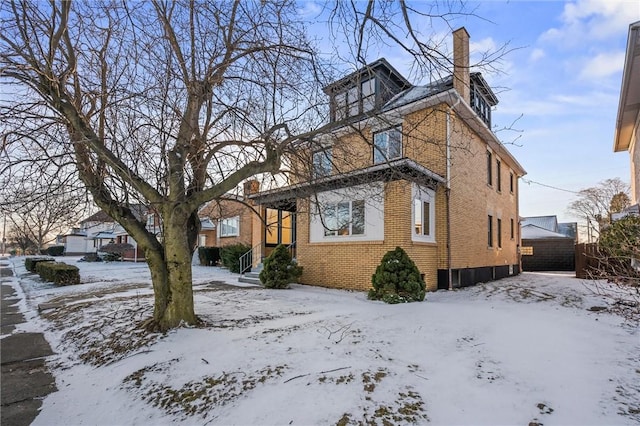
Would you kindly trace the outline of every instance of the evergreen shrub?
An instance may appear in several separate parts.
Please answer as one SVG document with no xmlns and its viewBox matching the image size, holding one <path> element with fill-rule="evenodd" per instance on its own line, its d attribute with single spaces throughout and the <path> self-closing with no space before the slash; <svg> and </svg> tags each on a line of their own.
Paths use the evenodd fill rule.
<svg viewBox="0 0 640 426">
<path fill-rule="evenodd" d="M 288 248 L 280 243 L 274 250 L 268 258 L 264 262 L 264 267 L 259 276 L 260 280 L 266 288 L 270 288 L 279 289 L 288 288 L 290 283 L 296 282 L 302 273 L 302 267 L 298 266 L 296 262 L 293 261 Z"/>
<path fill-rule="evenodd" d="M 388 252 L 384 255 L 380 264 L 372 276 L 372 283 L 373 287 L 368 294 L 368 298 L 372 300 L 381 300 L 389 304 L 423 301 L 425 297 L 425 283 L 416 265 L 402 248 L 396 246 L 396 249 Z"/>
<path fill-rule="evenodd" d="M 75 266 L 66 264 L 61 262 L 39 262 L 36 267 L 36 271 L 43 280 L 52 282 L 58 285 L 68 285 L 79 284 L 80 282 L 79 268 Z"/>
<path fill-rule="evenodd" d="M 64 252 L 64 247 L 63 245 L 59 245 L 57 246 L 51 246 L 47 248 L 46 253 L 50 256 L 63 256 Z"/>
<path fill-rule="evenodd" d="M 198 247 L 198 256 L 200 265 L 205 266 L 215 266 L 221 259 L 221 249 L 218 247 Z"/>
<path fill-rule="evenodd" d="M 231 272 L 235 273 L 239 273 L 240 269 L 239 260 L 241 256 L 248 252 L 252 248 L 248 245 L 240 243 L 237 244 L 229 245 L 220 248 L 220 254 L 223 265 Z"/>
</svg>

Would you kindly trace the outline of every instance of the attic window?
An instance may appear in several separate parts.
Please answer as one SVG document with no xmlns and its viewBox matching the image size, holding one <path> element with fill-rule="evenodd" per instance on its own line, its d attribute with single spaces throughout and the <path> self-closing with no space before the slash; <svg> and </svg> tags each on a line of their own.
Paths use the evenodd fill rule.
<svg viewBox="0 0 640 426">
<path fill-rule="evenodd" d="M 341 91 L 333 95 L 333 116 L 335 122 L 367 112 L 375 108 L 376 102 L 376 78 L 370 78 L 360 83 L 355 83 L 346 87 Z"/>
<path fill-rule="evenodd" d="M 471 105 L 473 109 L 483 121 L 490 129 L 491 126 L 491 108 L 489 104 L 485 98 L 478 89 L 476 84 L 472 84 L 470 96 Z"/>
</svg>

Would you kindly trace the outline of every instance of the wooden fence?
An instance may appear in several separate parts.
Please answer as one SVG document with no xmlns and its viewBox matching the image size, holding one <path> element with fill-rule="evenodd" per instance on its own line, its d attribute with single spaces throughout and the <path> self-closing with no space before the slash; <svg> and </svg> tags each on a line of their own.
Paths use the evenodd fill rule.
<svg viewBox="0 0 640 426">
<path fill-rule="evenodd" d="M 597 243 L 583 243 L 575 245 L 575 260 L 576 278 L 587 279 L 591 278 L 588 272 L 591 268 L 597 268 L 599 265 L 599 256 Z"/>
</svg>

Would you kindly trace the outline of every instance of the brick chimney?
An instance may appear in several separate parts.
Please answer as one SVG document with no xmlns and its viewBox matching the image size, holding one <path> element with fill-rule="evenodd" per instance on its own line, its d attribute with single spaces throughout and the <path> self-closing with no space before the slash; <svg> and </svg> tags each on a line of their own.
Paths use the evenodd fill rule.
<svg viewBox="0 0 640 426">
<path fill-rule="evenodd" d="M 470 82 L 469 59 L 469 40 L 470 36 L 464 27 L 462 27 L 453 32 L 453 47 L 454 55 L 453 60 L 454 64 L 453 81 L 453 87 L 469 105 L 470 103 Z"/>
<path fill-rule="evenodd" d="M 243 187 L 244 193 L 244 197 L 246 197 L 252 194 L 254 194 L 260 191 L 260 184 L 258 180 L 253 179 L 251 180 L 245 181 Z"/>
</svg>

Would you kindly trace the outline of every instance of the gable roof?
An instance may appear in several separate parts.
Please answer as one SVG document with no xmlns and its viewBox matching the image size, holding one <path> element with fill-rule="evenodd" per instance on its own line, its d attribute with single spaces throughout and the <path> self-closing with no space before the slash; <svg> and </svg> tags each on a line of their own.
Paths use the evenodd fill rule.
<svg viewBox="0 0 640 426">
<path fill-rule="evenodd" d="M 107 213 L 102 210 L 101 210 L 96 213 L 92 215 L 81 221 L 80 224 L 82 224 L 90 222 L 94 222 L 109 223 L 114 222 L 114 218 L 113 220 Z"/>
<path fill-rule="evenodd" d="M 522 218 L 521 223 L 522 227 L 529 225 L 533 225 L 546 230 L 553 232 L 558 232 L 558 225 L 557 218 L 554 214 L 549 216 L 544 216 L 526 217 Z"/>
<path fill-rule="evenodd" d="M 620 98 L 617 116 L 614 140 L 614 151 L 617 152 L 628 150 L 630 145 L 634 127 L 638 118 L 640 111 L 640 20 L 630 25 L 620 94 Z"/>
<path fill-rule="evenodd" d="M 521 236 L 522 240 L 529 239 L 569 239 L 573 240 L 573 238 L 567 236 L 559 233 L 548 230 L 538 226 L 532 224 L 528 224 L 521 227 Z"/>
</svg>

